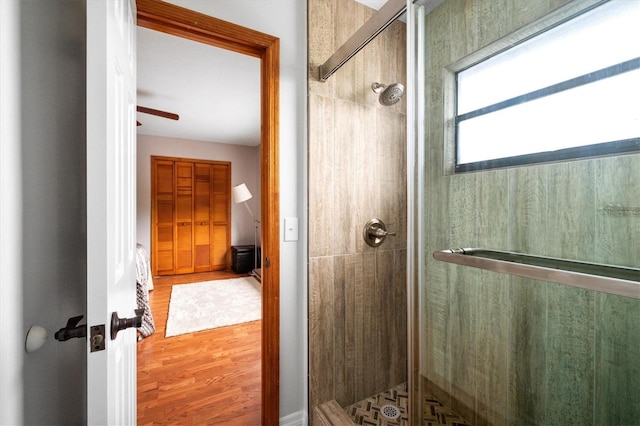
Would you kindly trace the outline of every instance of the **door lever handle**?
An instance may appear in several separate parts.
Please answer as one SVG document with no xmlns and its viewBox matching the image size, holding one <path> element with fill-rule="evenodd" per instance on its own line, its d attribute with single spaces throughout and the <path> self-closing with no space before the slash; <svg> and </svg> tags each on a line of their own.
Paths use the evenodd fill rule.
<svg viewBox="0 0 640 426">
<path fill-rule="evenodd" d="M 82 319 L 84 315 L 81 315 L 70 318 L 67 323 L 66 326 L 57 331 L 54 336 L 56 340 L 60 341 L 64 341 L 68 340 L 72 338 L 79 338 L 86 337 L 86 325 L 82 325 L 78 326 L 78 324 Z"/>
<path fill-rule="evenodd" d="M 129 328 L 133 327 L 137 328 L 141 327 L 142 323 L 142 317 L 145 311 L 144 309 L 135 309 L 135 316 L 131 318 L 119 318 L 117 312 L 112 312 L 111 325 L 111 340 L 115 340 L 116 337 L 119 331 Z"/>
</svg>

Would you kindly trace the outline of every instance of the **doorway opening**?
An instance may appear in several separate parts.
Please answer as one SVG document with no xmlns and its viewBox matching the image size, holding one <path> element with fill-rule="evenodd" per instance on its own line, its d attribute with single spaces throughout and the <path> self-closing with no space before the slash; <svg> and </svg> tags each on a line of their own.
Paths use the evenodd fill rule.
<svg viewBox="0 0 640 426">
<path fill-rule="evenodd" d="M 261 424 L 277 424 L 279 420 L 279 267 L 279 166 L 278 144 L 279 124 L 279 39 L 272 36 L 158 0 L 137 0 L 137 25 L 143 27 L 255 57 L 260 59 L 261 101 L 260 169 L 262 242 L 262 320 L 261 343 Z"/>
</svg>

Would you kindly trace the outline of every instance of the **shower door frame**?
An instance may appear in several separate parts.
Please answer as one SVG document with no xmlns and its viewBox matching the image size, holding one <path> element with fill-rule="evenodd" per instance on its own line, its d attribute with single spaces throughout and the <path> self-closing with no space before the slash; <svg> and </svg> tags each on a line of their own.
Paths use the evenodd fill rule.
<svg viewBox="0 0 640 426">
<path fill-rule="evenodd" d="M 407 39 L 406 47 L 407 65 L 406 69 L 407 95 L 407 199 L 407 340 L 408 417 L 411 425 L 420 426 L 422 407 L 421 401 L 422 389 L 420 378 L 420 308 L 423 296 L 421 283 L 424 283 L 424 272 L 421 262 L 424 258 L 423 236 L 424 232 L 424 192 L 419 189 L 424 187 L 425 166 L 424 147 L 425 128 L 424 117 L 425 90 L 424 61 L 424 48 L 425 0 L 407 0 Z"/>
</svg>

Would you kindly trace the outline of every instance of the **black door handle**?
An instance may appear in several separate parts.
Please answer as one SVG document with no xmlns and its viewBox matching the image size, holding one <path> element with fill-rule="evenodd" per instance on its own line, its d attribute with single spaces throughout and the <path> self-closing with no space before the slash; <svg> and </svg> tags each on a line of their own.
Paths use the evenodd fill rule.
<svg viewBox="0 0 640 426">
<path fill-rule="evenodd" d="M 144 309 L 135 309 L 135 317 L 129 318 L 119 318 L 117 312 L 112 312 L 111 325 L 111 340 L 115 340 L 118 332 L 125 329 L 133 327 L 137 328 L 141 327 L 142 323 L 142 317 L 145 311 Z"/>
<path fill-rule="evenodd" d="M 73 317 L 69 319 L 65 327 L 57 331 L 54 336 L 56 340 L 60 341 L 64 341 L 68 340 L 72 338 L 79 338 L 86 337 L 86 325 L 82 325 L 78 326 L 78 324 L 82 319 L 84 315 L 78 315 L 80 316 Z"/>
</svg>

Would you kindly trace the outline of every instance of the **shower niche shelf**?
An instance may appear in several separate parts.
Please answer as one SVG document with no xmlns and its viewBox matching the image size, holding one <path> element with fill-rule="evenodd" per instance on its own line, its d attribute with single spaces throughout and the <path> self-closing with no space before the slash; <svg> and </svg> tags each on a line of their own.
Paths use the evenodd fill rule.
<svg viewBox="0 0 640 426">
<path fill-rule="evenodd" d="M 434 259 L 441 261 L 540 280 L 623 296 L 640 299 L 640 269 L 538 256 L 513 252 L 500 251 L 481 248 L 459 248 L 433 252 Z"/>
</svg>

